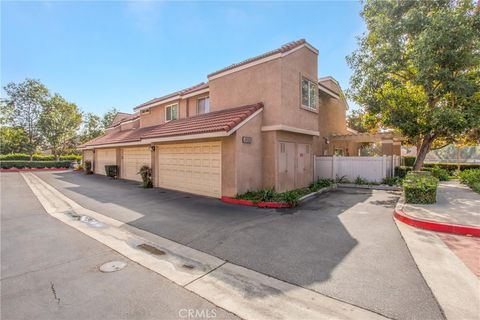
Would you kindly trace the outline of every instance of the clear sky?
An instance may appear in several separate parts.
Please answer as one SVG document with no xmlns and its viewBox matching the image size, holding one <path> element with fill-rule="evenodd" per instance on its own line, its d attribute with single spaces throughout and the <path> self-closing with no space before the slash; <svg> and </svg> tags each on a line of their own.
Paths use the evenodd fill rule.
<svg viewBox="0 0 480 320">
<path fill-rule="evenodd" d="M 208 74 L 231 64 L 276 48 L 287 42 L 304 38 L 319 50 L 319 76 L 332 75 L 346 90 L 351 72 L 344 57 L 356 48 L 356 37 L 366 29 L 359 13 L 362 7 L 358 1 L 302 2 L 155 2 L 151 1 L 121 2 L 106 1 L 50 2 L 9 2 L 1 1 L 1 86 L 11 81 L 20 82 L 27 78 L 39 79 L 53 92 L 58 92 L 66 99 L 77 104 L 83 111 L 101 114 L 114 106 L 125 112 L 132 112 L 133 107 L 150 99 L 205 81 Z"/>
</svg>

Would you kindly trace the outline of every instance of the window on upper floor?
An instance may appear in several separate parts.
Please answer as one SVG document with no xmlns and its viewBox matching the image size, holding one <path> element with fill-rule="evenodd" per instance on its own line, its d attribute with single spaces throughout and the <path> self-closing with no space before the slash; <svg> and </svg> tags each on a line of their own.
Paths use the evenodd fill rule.
<svg viewBox="0 0 480 320">
<path fill-rule="evenodd" d="M 201 98 L 197 100 L 197 114 L 201 114 L 208 113 L 209 111 L 209 97 L 204 97 L 206 98 Z"/>
<path fill-rule="evenodd" d="M 166 121 L 169 121 L 178 119 L 178 104 L 174 104 L 172 105 L 166 106 L 165 111 L 166 115 L 165 116 Z"/>
<path fill-rule="evenodd" d="M 316 110 L 317 108 L 318 87 L 316 83 L 305 78 L 302 78 L 301 83 L 301 100 L 302 106 L 306 107 L 307 108 Z"/>
</svg>

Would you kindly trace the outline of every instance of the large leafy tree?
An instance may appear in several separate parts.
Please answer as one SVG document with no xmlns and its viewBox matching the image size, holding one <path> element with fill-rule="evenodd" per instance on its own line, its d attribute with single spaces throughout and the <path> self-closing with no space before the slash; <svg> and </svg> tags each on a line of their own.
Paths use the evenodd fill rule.
<svg viewBox="0 0 480 320">
<path fill-rule="evenodd" d="M 67 101 L 56 93 L 53 97 L 44 103 L 44 108 L 39 120 L 39 127 L 42 135 L 45 140 L 47 147 L 51 148 L 52 153 L 58 161 L 59 156 L 74 146 L 76 142 L 77 132 L 82 122 L 82 115 L 75 104 Z"/>
<path fill-rule="evenodd" d="M 2 126 L 0 129 L 0 153 L 4 154 L 7 153 L 24 153 L 28 151 L 26 147 L 28 143 L 28 137 L 24 129 L 19 127 Z"/>
<path fill-rule="evenodd" d="M 103 134 L 104 132 L 103 123 L 102 125 L 102 120 L 99 116 L 92 113 L 87 113 L 84 120 L 83 125 L 82 131 L 80 137 L 80 143 L 84 143 L 93 139 Z"/>
<path fill-rule="evenodd" d="M 12 126 L 23 128 L 27 136 L 28 140 L 25 145 L 26 151 L 32 156 L 41 142 L 41 138 L 39 131 L 38 123 L 45 102 L 49 97 L 49 91 L 40 81 L 32 79 L 27 79 L 21 83 L 9 83 L 4 88 L 7 98 L 3 107 L 2 105 L 2 120 L 7 119 L 12 122 Z"/>
<path fill-rule="evenodd" d="M 362 13 L 368 30 L 359 40 L 359 48 L 346 59 L 354 72 L 351 81 L 350 96 L 365 109 L 370 118 L 374 118 L 382 127 L 394 127 L 413 143 L 419 146 L 414 169 L 419 171 L 431 146 L 439 140 L 450 142 L 480 126 L 480 14 L 471 0 L 445 0 L 427 1 L 405 0 L 366 0 Z"/>
</svg>

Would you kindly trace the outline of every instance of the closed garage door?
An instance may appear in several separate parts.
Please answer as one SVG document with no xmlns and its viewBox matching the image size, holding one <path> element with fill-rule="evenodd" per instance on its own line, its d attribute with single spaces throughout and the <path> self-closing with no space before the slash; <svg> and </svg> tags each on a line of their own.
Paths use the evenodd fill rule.
<svg viewBox="0 0 480 320">
<path fill-rule="evenodd" d="M 197 194 L 215 197 L 221 197 L 221 141 L 213 141 L 215 142 L 192 143 L 161 145 L 157 147 L 157 166 L 158 186 L 187 192 Z"/>
<path fill-rule="evenodd" d="M 134 148 L 123 148 L 122 173 L 122 178 L 124 179 L 140 181 L 142 180 L 140 175 L 138 173 L 141 167 L 144 165 L 151 167 L 151 153 L 149 147 L 138 147 Z"/>
<path fill-rule="evenodd" d="M 96 153 L 95 173 L 105 175 L 105 165 L 115 165 L 116 163 L 116 149 L 98 149 L 97 148 Z"/>
</svg>

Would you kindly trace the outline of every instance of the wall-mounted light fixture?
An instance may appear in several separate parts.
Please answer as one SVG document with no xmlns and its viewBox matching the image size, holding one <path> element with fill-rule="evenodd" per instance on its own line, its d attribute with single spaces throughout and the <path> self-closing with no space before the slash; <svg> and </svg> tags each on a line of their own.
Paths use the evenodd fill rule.
<svg viewBox="0 0 480 320">
<path fill-rule="evenodd" d="M 330 142 L 328 138 L 325 137 L 323 138 L 326 144 L 330 144 Z"/>
<path fill-rule="evenodd" d="M 152 145 L 150 148 L 153 153 L 155 150 L 155 146 Z"/>
</svg>

